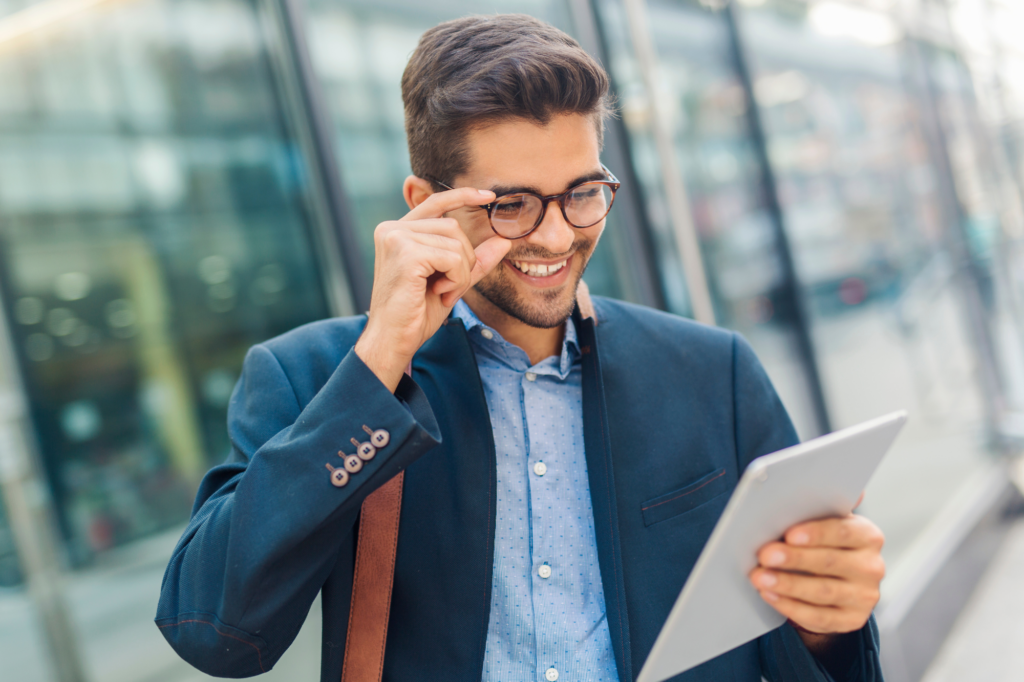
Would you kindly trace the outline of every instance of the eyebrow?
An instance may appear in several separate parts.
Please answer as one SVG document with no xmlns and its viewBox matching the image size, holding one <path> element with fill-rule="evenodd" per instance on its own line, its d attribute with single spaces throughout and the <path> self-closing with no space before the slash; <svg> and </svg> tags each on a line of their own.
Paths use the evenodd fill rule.
<svg viewBox="0 0 1024 682">
<path fill-rule="evenodd" d="M 537 188 L 533 186 L 521 186 L 499 185 L 488 188 L 498 197 L 509 194 L 530 193 L 542 196 L 547 196 Z M 596 170 L 578 177 L 567 184 L 562 192 L 556 194 L 561 194 L 578 185 L 591 181 L 607 179 L 608 175 L 604 170 Z"/>
</svg>

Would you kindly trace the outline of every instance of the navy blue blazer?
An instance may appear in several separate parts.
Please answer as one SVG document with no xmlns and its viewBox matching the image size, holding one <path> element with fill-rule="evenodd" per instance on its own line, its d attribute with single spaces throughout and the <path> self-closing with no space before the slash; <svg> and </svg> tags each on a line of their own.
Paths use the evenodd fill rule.
<svg viewBox="0 0 1024 682">
<path fill-rule="evenodd" d="M 392 395 L 351 350 L 367 319 L 363 316 L 314 322 L 250 348 L 230 403 L 227 422 L 233 451 L 225 463 L 210 470 L 200 486 L 190 522 L 172 556 L 163 580 L 156 622 L 169 643 L 186 661 L 212 676 L 247 677 L 269 670 L 294 640 L 318 592 L 323 594 L 322 682 L 340 680 L 347 629 L 359 511 L 362 499 L 400 471 L 406 470 L 384 681 L 471 681 L 481 679 L 492 581 L 496 464 L 492 430 L 475 359 L 461 321 L 450 318 L 416 355 L 412 372 Z M 598 324 L 574 311 L 582 351 L 585 448 L 606 610 L 621 682 L 634 680 L 744 467 L 753 459 L 799 441 L 785 410 L 752 350 L 739 335 L 634 305 L 594 297 Z M 825 682 L 831 679 L 790 626 L 785 626 L 674 678 L 679 681 Z M 391 441 L 343 488 L 332 485 L 326 465 L 341 466 L 337 451 L 354 452 L 350 439 L 366 440 L 363 427 L 388 430 Z M 872 620 L 857 635 L 859 649 L 847 678 L 867 682 L 881 681 L 876 630 Z"/>
</svg>

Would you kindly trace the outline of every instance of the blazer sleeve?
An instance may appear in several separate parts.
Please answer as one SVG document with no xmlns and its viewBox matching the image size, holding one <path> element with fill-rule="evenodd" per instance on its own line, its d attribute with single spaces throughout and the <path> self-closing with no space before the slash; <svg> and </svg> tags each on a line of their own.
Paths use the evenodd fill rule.
<svg viewBox="0 0 1024 682">
<path fill-rule="evenodd" d="M 735 431 L 736 446 L 741 472 L 754 458 L 797 444 L 799 440 L 788 414 L 765 371 L 748 343 L 735 333 L 733 362 Z M 762 673 L 769 682 L 882 682 L 877 628 L 873 616 L 865 626 L 854 634 L 856 650 L 852 667 L 840 679 L 833 678 L 804 645 L 797 631 L 787 623 L 760 638 L 758 642 Z"/>
<path fill-rule="evenodd" d="M 303 407 L 275 354 L 264 344 L 250 348 L 227 410 L 231 453 L 225 463 L 210 470 L 200 485 L 191 520 L 173 553 L 163 579 L 155 624 L 180 657 L 207 674 L 224 677 L 249 677 L 269 670 L 294 640 L 343 543 L 353 543 L 353 530 L 364 498 L 441 441 L 440 430 L 426 398 L 414 381 L 405 376 L 393 395 L 351 350 L 347 353 L 321 390 Z M 390 440 L 344 487 L 334 487 L 327 465 L 342 467 L 338 451 L 355 452 L 349 439 L 367 440 L 363 427 L 387 430 Z"/>
</svg>

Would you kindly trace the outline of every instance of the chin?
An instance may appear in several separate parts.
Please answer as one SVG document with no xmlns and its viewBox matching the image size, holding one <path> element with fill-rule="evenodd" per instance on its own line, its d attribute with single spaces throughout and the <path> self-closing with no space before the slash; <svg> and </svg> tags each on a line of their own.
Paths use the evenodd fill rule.
<svg viewBox="0 0 1024 682">
<path fill-rule="evenodd" d="M 504 313 L 532 327 L 550 329 L 564 324 L 566 319 L 570 317 L 575 306 L 576 292 L 583 273 L 582 268 L 561 288 L 524 292 L 501 268 L 491 277 L 485 278 L 475 288 L 480 295 Z"/>
</svg>

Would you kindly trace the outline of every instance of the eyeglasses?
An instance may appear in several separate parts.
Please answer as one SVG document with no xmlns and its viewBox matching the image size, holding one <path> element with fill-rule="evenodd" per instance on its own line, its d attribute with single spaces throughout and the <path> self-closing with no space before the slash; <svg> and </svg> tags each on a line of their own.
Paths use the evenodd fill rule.
<svg viewBox="0 0 1024 682">
<path fill-rule="evenodd" d="M 527 236 L 539 226 L 545 216 L 548 202 L 556 201 L 566 222 L 574 227 L 581 229 L 595 225 L 605 218 L 610 211 L 617 191 L 622 184 L 602 163 L 602 169 L 607 173 L 609 181 L 589 181 L 573 187 L 561 194 L 546 196 L 528 192 L 503 195 L 496 198 L 494 202 L 479 207 L 487 210 L 492 230 L 498 235 L 507 239 L 519 239 Z M 434 179 L 437 184 L 449 190 L 455 189 L 446 184 Z"/>
</svg>

